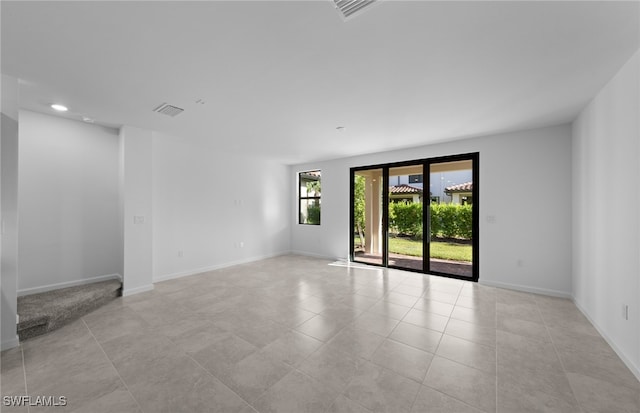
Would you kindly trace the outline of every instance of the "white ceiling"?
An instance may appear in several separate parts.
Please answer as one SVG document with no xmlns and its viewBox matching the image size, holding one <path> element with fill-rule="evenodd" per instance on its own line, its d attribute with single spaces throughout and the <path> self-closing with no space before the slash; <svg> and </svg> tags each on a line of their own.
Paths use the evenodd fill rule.
<svg viewBox="0 0 640 413">
<path fill-rule="evenodd" d="M 570 121 L 639 47 L 640 2 L 478 2 L 384 1 L 358 16 L 345 22 L 329 0 L 309 1 L 85 2 L 1 2 L 2 28 L 2 73 L 21 78 L 21 107 L 52 114 L 49 104 L 57 101 L 70 107 L 69 118 L 93 117 L 99 123 L 116 126 L 125 124 L 218 145 L 221 151 L 244 151 L 290 164 L 400 148 L 501 131 L 524 129 Z M 186 109 L 175 119 L 151 111 L 164 102 Z"/>
</svg>

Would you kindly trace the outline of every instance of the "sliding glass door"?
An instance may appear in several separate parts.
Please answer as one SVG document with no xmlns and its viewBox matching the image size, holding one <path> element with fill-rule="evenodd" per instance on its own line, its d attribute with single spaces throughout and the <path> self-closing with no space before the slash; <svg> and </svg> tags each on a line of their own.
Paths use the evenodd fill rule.
<svg viewBox="0 0 640 413">
<path fill-rule="evenodd" d="M 422 271 L 424 267 L 423 223 L 424 219 L 423 214 L 423 163 L 389 168 L 388 202 L 387 213 L 389 223 L 387 232 L 388 248 L 388 265 L 392 267 Z"/>
<path fill-rule="evenodd" d="M 429 220 L 430 236 L 430 241 L 428 245 L 429 267 L 430 272 L 472 278 L 473 274 L 474 229 L 473 220 L 473 182 L 473 159 L 468 159 L 447 161 L 437 161 L 429 162 L 429 181 L 431 197 Z"/>
<path fill-rule="evenodd" d="M 383 252 L 384 235 L 383 228 L 383 197 L 384 193 L 383 170 L 379 168 L 354 172 L 352 179 L 352 198 L 353 205 L 352 209 L 353 215 L 351 227 L 352 231 L 352 254 L 357 261 L 371 264 L 386 265 Z"/>
<path fill-rule="evenodd" d="M 358 262 L 478 281 L 478 153 L 467 154 L 356 168 L 351 168 L 351 260 Z"/>
</svg>

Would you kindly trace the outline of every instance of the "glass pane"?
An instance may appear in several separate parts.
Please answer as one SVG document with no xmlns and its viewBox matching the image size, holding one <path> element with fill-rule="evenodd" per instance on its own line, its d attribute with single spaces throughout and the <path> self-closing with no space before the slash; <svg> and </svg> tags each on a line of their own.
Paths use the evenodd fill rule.
<svg viewBox="0 0 640 413">
<path fill-rule="evenodd" d="M 430 164 L 430 219 L 429 270 L 433 272 L 468 277 L 473 277 L 473 230 L 473 201 L 472 197 L 473 183 L 472 160 L 459 161 Z"/>
<path fill-rule="evenodd" d="M 374 170 L 356 171 L 354 177 L 354 228 L 352 229 L 354 233 L 354 242 L 353 249 L 355 261 L 383 265 L 383 232 L 382 228 L 383 196 L 382 186 L 383 182 L 383 173 L 382 169 L 372 169 Z"/>
<path fill-rule="evenodd" d="M 320 223 L 321 202 L 320 199 L 300 199 L 300 224 L 308 224 L 319 225 Z"/>
<path fill-rule="evenodd" d="M 389 219 L 388 258 L 388 265 L 390 266 L 423 271 L 423 165 L 410 166 L 393 168 L 389 168 L 389 196 L 388 215 Z"/>
</svg>

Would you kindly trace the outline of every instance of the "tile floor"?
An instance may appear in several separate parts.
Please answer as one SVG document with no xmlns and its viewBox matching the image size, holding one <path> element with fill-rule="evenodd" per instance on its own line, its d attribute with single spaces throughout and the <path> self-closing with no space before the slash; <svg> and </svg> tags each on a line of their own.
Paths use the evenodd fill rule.
<svg viewBox="0 0 640 413">
<path fill-rule="evenodd" d="M 2 352 L 2 395 L 66 396 L 67 406 L 48 409 L 57 412 L 323 412 L 640 412 L 640 384 L 572 303 L 567 300 L 486 287 L 473 283 L 392 270 L 348 267 L 302 256 L 286 256 L 155 284 L 155 291 L 120 299 L 55 332 L 24 342 L 20 347 Z M 2 412 L 47 410 L 40 408 L 3 408 Z"/>
</svg>

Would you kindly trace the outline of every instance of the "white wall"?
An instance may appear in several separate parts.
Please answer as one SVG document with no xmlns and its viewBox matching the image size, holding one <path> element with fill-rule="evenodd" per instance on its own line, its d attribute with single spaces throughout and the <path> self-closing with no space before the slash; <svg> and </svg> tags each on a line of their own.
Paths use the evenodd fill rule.
<svg viewBox="0 0 640 413">
<path fill-rule="evenodd" d="M 1 158 L 0 162 L 1 170 L 1 181 L 0 200 L 2 216 L 1 257 L 0 281 L 1 291 L 0 312 L 1 318 L 0 349 L 4 350 L 18 345 L 18 338 L 16 332 L 18 259 L 18 178 L 19 128 L 18 97 L 18 80 L 8 76 L 2 75 L 1 92 L 1 142 L 0 146 Z"/>
<path fill-rule="evenodd" d="M 640 379 L 640 169 L 638 165 L 640 157 L 640 128 L 639 124 L 640 108 L 640 51 L 632 58 L 580 114 L 573 126 L 573 286 L 575 302 L 591 320 Z M 622 304 L 629 305 L 629 321 L 622 318 Z"/>
<path fill-rule="evenodd" d="M 123 295 L 129 295 L 153 289 L 152 281 L 153 249 L 152 169 L 152 158 L 153 136 L 151 131 L 141 129 L 128 126 L 123 126 L 120 131 L 120 143 L 119 152 L 120 158 L 119 184 L 120 194 L 119 198 L 122 203 L 119 207 L 118 214 L 121 220 L 121 232 L 123 247 L 122 263 L 123 273 Z"/>
<path fill-rule="evenodd" d="M 473 152 L 480 152 L 479 170 L 480 245 L 479 282 L 539 292 L 570 296 L 571 290 L 571 130 L 569 125 L 553 127 L 476 138 L 391 152 L 291 166 L 289 179 L 294 209 L 297 201 L 295 193 L 297 171 L 322 169 L 322 226 L 297 225 L 294 212 L 291 216 L 292 230 L 292 251 L 332 258 L 346 258 L 349 253 L 349 167 L 361 166 Z M 496 217 L 494 223 L 486 222 L 489 215 Z M 550 187 L 556 195 L 551 198 L 547 196 Z M 517 266 L 517 260 L 522 260 L 523 266 Z"/>
<path fill-rule="evenodd" d="M 285 253 L 290 250 L 290 227 L 291 217 L 288 166 L 252 158 L 242 154 L 219 153 L 212 138 L 211 146 L 193 144 L 182 138 L 154 133 L 153 156 L 153 239 L 154 281 L 198 272 Z"/>
<path fill-rule="evenodd" d="M 19 164 L 20 219 L 19 256 L 20 274 L 18 282 L 19 294 L 31 293 L 55 287 L 62 287 L 105 276 L 112 276 L 118 272 L 121 246 L 118 233 L 118 136 L 116 130 L 52 116 L 26 111 L 20 111 L 20 149 Z"/>
</svg>

